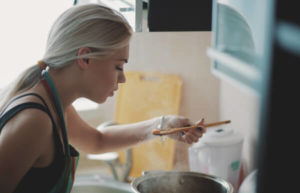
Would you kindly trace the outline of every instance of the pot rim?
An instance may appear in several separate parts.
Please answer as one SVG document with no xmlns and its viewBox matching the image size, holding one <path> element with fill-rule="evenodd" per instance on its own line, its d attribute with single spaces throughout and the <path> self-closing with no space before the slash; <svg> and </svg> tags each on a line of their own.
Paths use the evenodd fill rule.
<svg viewBox="0 0 300 193">
<path fill-rule="evenodd" d="M 139 184 L 149 179 L 154 178 L 161 177 L 161 176 L 177 174 L 185 176 L 191 176 L 202 177 L 211 180 L 215 181 L 217 183 L 221 184 L 228 192 L 229 193 L 233 193 L 233 185 L 224 179 L 213 175 L 198 172 L 186 171 L 163 171 L 157 170 L 159 171 L 153 170 L 155 171 L 150 171 L 146 172 L 146 174 L 136 178 L 131 182 L 131 187 L 133 191 L 138 192 L 140 191 L 137 188 Z"/>
</svg>

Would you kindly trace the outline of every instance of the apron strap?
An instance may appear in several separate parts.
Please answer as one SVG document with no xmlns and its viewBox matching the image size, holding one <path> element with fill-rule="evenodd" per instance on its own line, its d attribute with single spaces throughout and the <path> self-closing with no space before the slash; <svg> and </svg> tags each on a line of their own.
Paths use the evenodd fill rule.
<svg viewBox="0 0 300 193">
<path fill-rule="evenodd" d="M 60 102 L 59 97 L 57 93 L 56 89 L 53 82 L 45 69 L 44 71 L 43 69 L 42 74 L 44 77 L 44 79 L 42 79 L 42 82 L 50 97 L 52 101 L 53 102 L 59 117 L 62 129 L 63 137 L 63 139 L 67 155 L 71 156 L 70 153 L 69 144 L 67 135 L 67 131 L 65 123 L 64 114 L 62 108 L 62 106 Z"/>
</svg>

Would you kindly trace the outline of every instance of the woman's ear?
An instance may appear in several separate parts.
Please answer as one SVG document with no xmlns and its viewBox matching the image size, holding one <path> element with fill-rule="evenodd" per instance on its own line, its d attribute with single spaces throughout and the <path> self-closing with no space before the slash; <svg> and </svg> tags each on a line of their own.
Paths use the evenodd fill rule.
<svg viewBox="0 0 300 193">
<path fill-rule="evenodd" d="M 89 58 L 85 57 L 87 58 L 78 58 L 77 60 L 78 66 L 79 64 L 80 69 L 84 70 L 88 68 L 89 60 Z M 91 53 L 91 49 L 87 47 L 81 47 L 83 48 L 79 48 L 78 52 L 78 56 L 87 55 L 85 54 Z"/>
</svg>

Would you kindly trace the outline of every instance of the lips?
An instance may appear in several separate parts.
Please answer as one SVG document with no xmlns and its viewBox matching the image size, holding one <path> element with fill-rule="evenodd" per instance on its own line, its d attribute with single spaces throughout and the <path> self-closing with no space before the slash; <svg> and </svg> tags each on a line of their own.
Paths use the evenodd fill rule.
<svg viewBox="0 0 300 193">
<path fill-rule="evenodd" d="M 118 89 L 118 87 L 116 88 L 111 92 L 109 96 L 113 96 L 115 91 L 119 90 Z"/>
</svg>

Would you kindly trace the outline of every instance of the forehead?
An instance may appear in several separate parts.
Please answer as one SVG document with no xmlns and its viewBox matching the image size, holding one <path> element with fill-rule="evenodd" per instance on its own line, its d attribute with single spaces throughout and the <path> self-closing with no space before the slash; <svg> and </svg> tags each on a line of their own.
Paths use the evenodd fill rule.
<svg viewBox="0 0 300 193">
<path fill-rule="evenodd" d="M 111 59 L 115 59 L 117 60 L 121 59 L 124 60 L 128 60 L 129 54 L 129 46 L 127 46 L 125 47 L 120 49 L 115 52 L 111 57 Z"/>
</svg>

